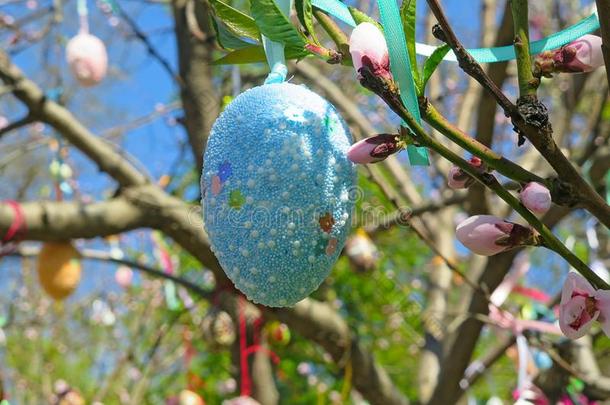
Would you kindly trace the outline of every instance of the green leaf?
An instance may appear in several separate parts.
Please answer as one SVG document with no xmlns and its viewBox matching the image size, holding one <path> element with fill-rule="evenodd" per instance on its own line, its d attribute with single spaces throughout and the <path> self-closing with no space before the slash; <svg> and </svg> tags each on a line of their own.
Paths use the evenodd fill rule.
<svg viewBox="0 0 610 405">
<path fill-rule="evenodd" d="M 215 31 L 220 46 L 224 49 L 232 50 L 244 48 L 253 45 L 253 44 L 245 41 L 236 35 L 230 30 L 221 22 L 219 23 L 216 18 L 212 17 L 212 25 Z"/>
<path fill-rule="evenodd" d="M 365 22 L 371 23 L 375 25 L 381 30 L 383 31 L 381 24 L 380 24 L 374 19 L 365 13 L 354 7 L 348 7 L 348 9 L 353 18 L 357 25 L 358 24 Z"/>
<path fill-rule="evenodd" d="M 236 50 L 227 54 L 221 58 L 213 62 L 214 65 L 221 65 L 244 64 L 262 62 L 266 60 L 265 53 L 263 47 L 258 45 L 254 45 L 252 46 Z"/>
<path fill-rule="evenodd" d="M 304 6 L 304 0 L 295 0 L 294 3 L 297 14 L 297 17 L 302 26 L 306 28 L 306 24 L 303 10 Z"/>
<path fill-rule="evenodd" d="M 416 25 L 416 0 L 403 0 L 400 11 L 408 51 L 411 68 L 415 82 L 419 82 L 419 71 L 417 66 L 416 49 L 415 50 L 416 35 L 415 31 Z"/>
<path fill-rule="evenodd" d="M 211 4 L 215 14 L 233 33 L 239 37 L 244 37 L 256 40 L 260 40 L 260 32 L 253 18 L 247 15 L 225 3 L 219 0 L 210 0 L 210 4 Z"/>
<path fill-rule="evenodd" d="M 450 46 L 446 44 L 437 47 L 427 60 L 426 60 L 424 65 L 423 70 L 420 88 L 418 90 L 418 96 L 423 96 L 423 95 L 427 82 L 436 69 L 437 67 L 444 57 L 450 50 Z"/>
<path fill-rule="evenodd" d="M 216 65 L 248 64 L 253 63 L 265 62 L 266 60 L 264 49 L 261 45 L 252 45 L 231 52 L 212 63 Z M 308 53 L 305 49 L 289 47 L 285 51 L 285 56 L 287 60 L 296 59 L 300 59 L 308 55 Z"/>
<path fill-rule="evenodd" d="M 307 32 L 311 37 L 315 44 L 320 45 L 320 43 L 317 38 L 315 32 L 313 20 L 313 9 L 312 5 L 311 0 L 295 0 L 295 6 L 297 13 L 298 18 L 300 22 L 305 28 Z"/>
<path fill-rule="evenodd" d="M 277 6 L 274 0 L 251 0 L 251 7 L 252 15 L 262 34 L 269 38 L 270 40 L 284 44 L 285 46 L 298 47 L 303 48 L 306 43 L 302 35 L 301 35 Z"/>
</svg>

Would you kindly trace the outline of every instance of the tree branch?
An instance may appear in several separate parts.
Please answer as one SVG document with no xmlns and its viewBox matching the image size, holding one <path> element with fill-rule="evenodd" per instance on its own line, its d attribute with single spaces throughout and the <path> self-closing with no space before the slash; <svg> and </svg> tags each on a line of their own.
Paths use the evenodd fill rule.
<svg viewBox="0 0 610 405">
<path fill-rule="evenodd" d="M 121 196 L 104 202 L 88 204 L 76 202 L 54 202 L 48 201 L 22 203 L 21 207 L 27 228 L 26 232 L 23 236 L 25 240 L 54 241 L 82 238 L 90 238 L 107 236 L 139 228 L 151 226 L 154 219 L 130 203 L 127 198 Z M 14 220 L 14 211 L 8 204 L 0 202 L 0 234 L 5 235 Z"/>
<path fill-rule="evenodd" d="M 579 196 L 579 202 L 592 214 L 608 227 L 610 227 L 610 207 L 605 201 L 583 178 L 562 152 L 553 139 L 551 126 L 548 120 L 545 107 L 539 102 L 525 99 L 520 100 L 517 105 L 513 104 L 496 85 L 466 50 L 460 42 L 451 28 L 438 0 L 427 0 L 440 25 L 436 31 L 438 37 L 449 44 L 457 57 L 459 66 L 469 75 L 476 79 L 484 88 L 491 92 L 498 103 L 504 110 L 505 114 L 510 117 L 518 133 L 526 137 L 555 170 L 562 180 L 570 184 Z"/>
<path fill-rule="evenodd" d="M 34 120 L 29 114 L 24 117 L 18 120 L 13 122 L 2 128 L 0 128 L 0 138 L 1 138 L 8 133 L 12 131 L 28 125 L 33 122 L 34 122 Z"/>
<path fill-rule="evenodd" d="M 178 55 L 179 69 L 183 84 L 181 88 L 181 97 L 185 115 L 185 125 L 191 149 L 198 173 L 201 173 L 203 165 L 203 155 L 209 134 L 213 124 L 220 111 L 220 103 L 212 80 L 214 35 L 210 19 L 209 7 L 206 2 L 191 0 L 177 0 L 172 2 L 175 26 Z M 205 37 L 200 39 L 194 36 L 189 28 L 187 20 L 188 6 L 189 1 L 194 3 L 194 20 Z"/>
<path fill-rule="evenodd" d="M 387 83 L 378 77 L 374 76 L 369 69 L 361 69 L 362 82 L 365 86 L 379 95 L 398 116 L 402 118 L 412 131 L 409 135 L 411 139 L 420 145 L 432 149 L 467 173 L 476 180 L 491 190 L 525 219 L 540 234 L 544 246 L 559 254 L 597 288 L 610 289 L 609 285 L 594 272 L 558 239 L 537 217 L 521 204 L 518 199 L 501 185 L 494 176 L 486 173 L 480 173 L 467 162 L 451 150 L 428 134 L 405 107 L 393 87 L 393 83 Z"/>
<path fill-rule="evenodd" d="M 462 148 L 479 157 L 492 168 L 509 178 L 524 183 L 534 181 L 546 184 L 545 180 L 532 173 L 513 162 L 505 158 L 453 125 L 442 116 L 425 98 L 420 101 L 420 110 L 424 119 L 433 127 Z"/>
<path fill-rule="evenodd" d="M 468 197 L 462 193 L 456 193 L 445 199 L 437 201 L 432 201 L 428 203 L 408 209 L 399 209 L 389 214 L 380 220 L 379 223 L 367 225 L 366 230 L 368 234 L 375 234 L 379 232 L 390 228 L 396 225 L 406 225 L 410 218 L 417 217 L 429 213 L 433 214 L 450 206 L 464 203 Z"/>
<path fill-rule="evenodd" d="M 532 97 L 536 98 L 536 92 L 539 82 L 533 75 L 531 64 L 529 33 L 528 4 L 527 0 L 510 0 L 514 24 L 514 46 L 517 64 L 519 89 L 521 98 Z"/>
<path fill-rule="evenodd" d="M 48 99 L 40 88 L 33 82 L 25 77 L 19 68 L 12 63 L 6 53 L 0 49 L 0 78 L 6 85 L 13 86 L 13 94 L 29 108 L 31 118 L 47 123 L 57 130 L 65 138 L 97 164 L 100 169 L 118 181 L 121 186 L 143 185 L 150 180 L 126 160 L 121 154 L 117 152 L 108 144 L 90 132 L 66 109 L 60 105 Z"/>
</svg>

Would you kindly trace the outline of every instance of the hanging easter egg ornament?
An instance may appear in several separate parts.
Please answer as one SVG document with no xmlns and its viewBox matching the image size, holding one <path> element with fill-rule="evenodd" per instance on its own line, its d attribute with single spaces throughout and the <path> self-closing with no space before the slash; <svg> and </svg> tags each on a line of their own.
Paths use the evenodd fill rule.
<svg viewBox="0 0 610 405">
<path fill-rule="evenodd" d="M 236 336 L 234 322 L 228 313 L 224 311 L 212 310 L 203 319 L 202 324 L 203 336 L 207 343 L 211 345 L 213 349 L 218 349 L 230 347 L 234 343 Z"/>
<path fill-rule="evenodd" d="M 130 287 L 132 283 L 133 279 L 133 272 L 131 268 L 127 266 L 121 265 L 123 266 L 118 266 L 115 272 L 115 280 L 117 284 L 121 287 L 125 289 Z"/>
<path fill-rule="evenodd" d="M 43 245 L 38 257 L 37 270 L 40 283 L 46 293 L 56 300 L 62 300 L 69 296 L 76 288 L 80 280 L 81 272 L 80 255 L 70 242 L 48 242 Z"/>
<path fill-rule="evenodd" d="M 205 403 L 203 399 L 196 393 L 190 390 L 182 390 L 179 395 L 179 405 L 205 405 Z"/>
<path fill-rule="evenodd" d="M 289 327 L 285 324 L 277 321 L 273 321 L 268 324 L 265 328 L 267 335 L 268 339 L 271 343 L 276 344 L 280 346 L 286 346 L 290 341 L 291 337 L 291 333 Z"/>
<path fill-rule="evenodd" d="M 212 249 L 228 277 L 253 302 L 274 307 L 294 305 L 315 290 L 328 275 L 342 249 L 350 229 L 353 202 L 350 196 L 355 183 L 355 168 L 345 154 L 353 141 L 346 124 L 330 103 L 304 86 L 285 82 L 286 72 L 281 45 L 264 38 L 272 72 L 262 86 L 255 87 L 239 95 L 226 107 L 213 126 L 204 157 L 204 167 L 201 180 L 205 228 L 209 235 Z M 282 54 L 279 63 L 269 56 Z"/>
<path fill-rule="evenodd" d="M 359 228 L 347 241 L 345 249 L 345 253 L 353 267 L 359 272 L 366 272 L 375 269 L 379 258 L 379 253 L 376 246 L 363 228 Z"/>
<path fill-rule="evenodd" d="M 66 48 L 66 60 L 76 80 L 84 87 L 91 87 L 101 82 L 106 75 L 107 70 L 108 58 L 106 48 L 103 42 L 97 37 L 89 33 L 88 21 L 88 13 L 86 0 L 78 0 L 77 6 L 80 22 L 80 26 L 79 33 L 68 41 Z"/>
</svg>

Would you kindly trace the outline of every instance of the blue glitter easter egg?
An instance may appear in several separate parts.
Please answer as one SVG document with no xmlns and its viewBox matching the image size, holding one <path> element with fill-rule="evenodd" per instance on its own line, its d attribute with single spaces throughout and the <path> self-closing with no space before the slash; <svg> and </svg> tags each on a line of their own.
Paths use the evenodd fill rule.
<svg viewBox="0 0 610 405">
<path fill-rule="evenodd" d="M 288 83 L 261 85 L 242 93 L 227 106 L 213 126 L 204 157 L 204 167 L 201 180 L 205 228 L 209 236 L 211 247 L 228 277 L 253 302 L 269 306 L 292 306 L 314 291 L 328 275 L 343 247 L 350 228 L 355 186 L 355 168 L 345 155 L 352 142 L 348 128 L 331 104 L 305 87 Z"/>
</svg>

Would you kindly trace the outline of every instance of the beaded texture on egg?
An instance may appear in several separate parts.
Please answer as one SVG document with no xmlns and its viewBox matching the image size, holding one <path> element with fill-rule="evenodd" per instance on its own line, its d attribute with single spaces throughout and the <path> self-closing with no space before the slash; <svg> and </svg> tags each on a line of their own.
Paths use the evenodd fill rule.
<svg viewBox="0 0 610 405">
<path fill-rule="evenodd" d="M 251 301 L 269 306 L 291 306 L 313 292 L 327 276 L 343 247 L 350 228 L 355 190 L 355 168 L 345 155 L 352 141 L 348 128 L 331 104 L 302 85 L 282 83 L 259 86 L 242 93 L 229 104 L 214 124 L 205 154 L 203 175 L 201 180 L 205 228 L 209 235 L 212 249 L 228 277 Z"/>
</svg>

